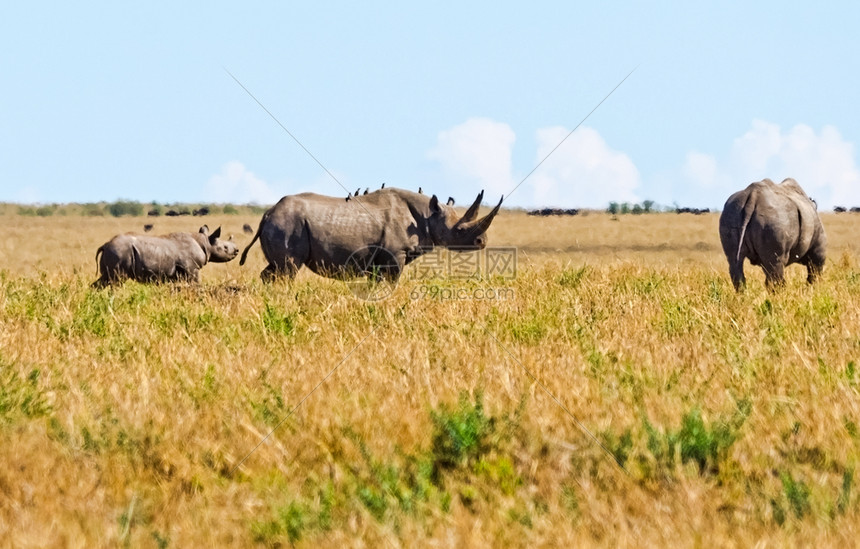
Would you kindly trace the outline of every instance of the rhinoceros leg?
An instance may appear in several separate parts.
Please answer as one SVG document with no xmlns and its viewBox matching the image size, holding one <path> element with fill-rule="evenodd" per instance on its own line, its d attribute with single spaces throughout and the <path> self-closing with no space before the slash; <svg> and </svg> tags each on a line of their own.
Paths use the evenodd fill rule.
<svg viewBox="0 0 860 549">
<path fill-rule="evenodd" d="M 281 265 L 274 263 L 268 264 L 261 273 L 261 278 L 264 283 L 271 283 L 278 279 L 285 277 L 291 280 L 295 277 L 302 264 L 295 261 L 291 258 L 287 258 Z"/>
<path fill-rule="evenodd" d="M 100 278 L 91 285 L 95 288 L 102 288 L 119 282 L 125 275 L 121 260 L 112 246 L 104 246 L 98 249 L 97 256 L 101 254 L 99 265 Z"/>
<path fill-rule="evenodd" d="M 769 291 L 773 291 L 777 288 L 783 286 L 785 283 L 784 270 L 786 262 L 780 256 L 775 256 L 762 261 L 762 267 L 764 271 L 766 279 L 766 286 Z"/>
<path fill-rule="evenodd" d="M 825 256 L 824 247 L 819 245 L 814 247 L 807 253 L 803 263 L 806 265 L 808 272 L 807 282 L 811 284 L 820 276 L 824 266 L 825 260 Z"/>
<path fill-rule="evenodd" d="M 175 273 L 172 277 L 165 277 L 168 279 L 172 279 L 177 281 L 195 283 L 200 283 L 200 270 L 196 268 L 181 267 L 177 266 Z"/>
<path fill-rule="evenodd" d="M 286 230 L 276 226 L 269 226 L 261 235 L 261 245 L 264 255 L 268 261 L 268 265 L 261 273 L 261 278 L 264 283 L 269 283 L 284 277 L 292 280 L 308 258 L 310 251 L 310 244 L 307 234 L 300 229 L 293 230 L 291 227 Z"/>
<path fill-rule="evenodd" d="M 277 279 L 276 271 L 273 265 L 269 263 L 263 270 L 260 274 L 261 280 L 265 283 L 270 283 Z"/>
<path fill-rule="evenodd" d="M 730 276 L 736 292 L 742 292 L 745 287 L 745 277 L 743 269 L 743 264 L 745 259 L 742 255 L 739 260 L 730 259 L 729 264 Z"/>
<path fill-rule="evenodd" d="M 746 258 L 744 248 L 740 245 L 741 229 L 730 225 L 724 222 L 724 217 L 720 218 L 720 238 L 724 253 L 729 265 L 729 272 L 732 283 L 736 292 L 743 292 L 745 285 L 745 278 L 743 269 L 743 265 Z"/>
<path fill-rule="evenodd" d="M 816 279 L 820 276 L 824 265 L 824 261 L 813 258 L 808 257 L 805 263 L 808 271 L 807 282 L 810 284 L 814 283 Z"/>
<path fill-rule="evenodd" d="M 811 264 L 807 264 L 807 268 L 808 274 L 807 279 L 807 283 L 810 284 L 814 283 L 816 279 L 820 276 L 821 270 L 820 266 L 818 266 Z"/>
<path fill-rule="evenodd" d="M 371 259 L 367 274 L 369 279 L 374 282 L 379 282 L 384 280 L 390 283 L 396 283 L 399 279 L 404 267 L 406 259 L 406 252 L 393 253 L 388 250 L 383 248 L 379 248 Z"/>
<path fill-rule="evenodd" d="M 111 274 L 112 273 L 107 267 L 103 266 L 100 269 L 100 277 L 90 285 L 94 288 L 103 288 L 108 286 L 114 283 L 116 277 Z"/>
</svg>

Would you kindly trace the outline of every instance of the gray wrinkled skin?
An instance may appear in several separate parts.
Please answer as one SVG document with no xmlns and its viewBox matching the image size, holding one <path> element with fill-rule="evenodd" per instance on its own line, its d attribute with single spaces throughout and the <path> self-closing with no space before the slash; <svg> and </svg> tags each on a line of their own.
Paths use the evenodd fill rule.
<svg viewBox="0 0 860 549">
<path fill-rule="evenodd" d="M 808 271 L 807 281 L 811 284 L 821 272 L 825 263 L 826 236 L 814 203 L 795 180 L 788 178 L 778 185 L 768 179 L 755 183 L 729 197 L 720 218 L 719 227 L 721 242 L 729 264 L 730 275 L 736 291 L 742 291 L 745 284 L 743 264 L 745 258 L 749 258 L 751 264 L 761 266 L 765 273 L 767 286 L 770 291 L 784 283 L 784 269 L 788 264 L 799 263 L 806 266 Z"/>
<path fill-rule="evenodd" d="M 334 278 L 344 278 L 366 274 L 397 280 L 405 265 L 438 245 L 458 249 L 483 249 L 487 242 L 486 232 L 501 206 L 501 201 L 485 218 L 477 219 L 478 209 L 483 196 L 482 191 L 461 219 L 450 205 L 440 203 L 435 195 L 431 197 L 401 189 L 385 188 L 348 200 L 308 193 L 284 197 L 264 214 L 254 238 L 242 254 L 239 264 L 244 264 L 248 251 L 258 238 L 268 264 L 260 276 L 266 283 L 280 277 L 294 277 L 303 264 L 319 275 Z"/>
<path fill-rule="evenodd" d="M 204 225 L 198 233 L 173 233 L 162 236 L 154 236 L 129 233 L 117 235 L 98 249 L 95 255 L 101 277 L 93 283 L 93 287 L 103 287 L 127 279 L 131 279 L 141 282 L 186 281 L 199 282 L 199 270 L 209 262 L 227 262 L 238 256 L 238 248 L 231 238 L 227 240 L 220 240 L 220 227 L 210 234 L 208 227 Z"/>
</svg>

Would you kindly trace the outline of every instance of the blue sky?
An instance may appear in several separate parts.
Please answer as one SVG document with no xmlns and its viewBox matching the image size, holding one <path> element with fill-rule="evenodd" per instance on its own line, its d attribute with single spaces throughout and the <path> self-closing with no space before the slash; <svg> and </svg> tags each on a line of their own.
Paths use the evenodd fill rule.
<svg viewBox="0 0 860 549">
<path fill-rule="evenodd" d="M 756 179 L 795 177 L 821 207 L 860 205 L 860 171 L 855 144 L 860 140 L 860 32 L 860 3 L 835 3 L 806 8 L 779 2 L 699 4 L 623 2 L 595 3 L 433 3 L 410 8 L 393 3 L 252 3 L 242 7 L 214 2 L 189 6 L 154 1 L 145 6 L 87 3 L 87 7 L 33 2 L 5 6 L 0 24 L 0 201 L 39 203 L 111 200 L 271 203 L 281 196 L 309 190 L 338 196 L 346 192 L 260 108 L 226 72 L 227 68 L 349 190 L 387 185 L 452 195 L 463 205 L 485 188 L 488 202 L 505 193 L 511 206 L 604 207 L 611 199 L 720 208 L 728 195 Z M 512 189 L 634 68 L 633 74 L 513 193 Z"/>
</svg>

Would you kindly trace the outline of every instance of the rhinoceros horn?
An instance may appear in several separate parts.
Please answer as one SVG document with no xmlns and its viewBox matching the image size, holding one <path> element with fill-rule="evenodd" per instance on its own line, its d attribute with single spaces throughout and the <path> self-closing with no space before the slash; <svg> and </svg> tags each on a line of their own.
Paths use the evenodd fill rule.
<svg viewBox="0 0 860 549">
<path fill-rule="evenodd" d="M 483 193 L 483 189 L 477 196 L 476 200 L 474 202 L 465 213 L 462 218 L 457 223 L 462 224 L 468 223 L 474 220 L 477 216 L 478 210 L 482 201 L 484 192 Z"/>
<path fill-rule="evenodd" d="M 496 207 L 485 216 L 483 218 L 465 223 L 462 224 L 461 227 L 468 230 L 474 231 L 475 234 L 480 234 L 486 232 L 494 218 L 500 210 L 504 198 L 503 195 Z M 465 215 L 463 219 L 465 219 Z"/>
</svg>

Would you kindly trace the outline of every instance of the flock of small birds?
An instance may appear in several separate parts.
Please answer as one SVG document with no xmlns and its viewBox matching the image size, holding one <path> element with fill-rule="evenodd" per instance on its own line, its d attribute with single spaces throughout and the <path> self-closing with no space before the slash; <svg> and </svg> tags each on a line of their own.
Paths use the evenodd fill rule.
<svg viewBox="0 0 860 549">
<path fill-rule="evenodd" d="M 355 192 L 347 195 L 345 199 L 348 203 L 353 197 L 355 197 L 359 196 L 361 190 L 360 186 Z M 369 194 L 369 188 L 366 188 L 363 193 L 360 194 L 365 195 Z M 384 181 L 381 185 L 380 190 L 384 189 L 385 187 L 385 183 Z M 419 192 L 420 194 L 421 190 L 419 187 Z"/>
</svg>

